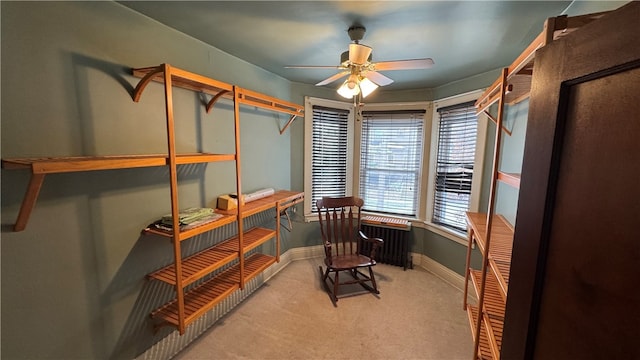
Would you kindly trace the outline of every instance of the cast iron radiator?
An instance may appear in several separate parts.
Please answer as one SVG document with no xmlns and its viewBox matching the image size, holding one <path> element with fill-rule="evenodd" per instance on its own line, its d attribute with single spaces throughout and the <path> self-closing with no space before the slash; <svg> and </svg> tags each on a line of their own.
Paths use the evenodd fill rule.
<svg viewBox="0 0 640 360">
<path fill-rule="evenodd" d="M 407 267 L 411 267 L 408 251 L 409 251 L 409 236 L 411 224 L 407 220 L 377 216 L 364 216 L 362 219 L 362 231 L 366 236 L 380 238 L 384 240 L 383 246 L 379 248 L 376 253 L 375 260 L 378 262 L 393 265 L 402 266 L 406 271 Z M 369 255 L 371 248 L 371 244 L 365 242 L 360 249 L 360 253 L 364 255 Z"/>
</svg>

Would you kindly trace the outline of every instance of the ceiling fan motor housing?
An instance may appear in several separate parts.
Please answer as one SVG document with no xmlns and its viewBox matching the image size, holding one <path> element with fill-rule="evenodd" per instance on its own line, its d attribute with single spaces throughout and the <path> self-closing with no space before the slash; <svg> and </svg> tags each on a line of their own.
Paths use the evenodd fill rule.
<svg viewBox="0 0 640 360">
<path fill-rule="evenodd" d="M 351 40 L 357 43 L 361 40 L 362 40 L 366 31 L 366 27 L 354 25 L 349 28 L 347 32 Z"/>
<path fill-rule="evenodd" d="M 342 53 L 340 57 L 340 64 L 347 64 L 349 61 L 349 51 L 346 51 Z M 372 53 L 368 56 L 367 62 L 371 63 L 372 61 Z"/>
</svg>

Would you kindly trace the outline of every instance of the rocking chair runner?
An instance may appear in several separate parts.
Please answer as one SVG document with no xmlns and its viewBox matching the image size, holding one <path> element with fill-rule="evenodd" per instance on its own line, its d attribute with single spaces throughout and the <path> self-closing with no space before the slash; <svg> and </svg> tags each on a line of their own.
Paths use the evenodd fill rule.
<svg viewBox="0 0 640 360">
<path fill-rule="evenodd" d="M 360 210 L 364 203 L 362 199 L 355 197 L 341 197 L 337 198 L 323 197 L 317 204 L 319 219 L 325 254 L 324 262 L 326 267 L 325 272 L 320 265 L 321 281 L 331 298 L 335 307 L 338 300 L 338 290 L 340 285 L 359 284 L 372 293 L 379 294 L 372 267 L 376 265 L 375 256 L 377 248 L 383 244 L 383 240 L 378 238 L 368 238 L 360 229 Z M 363 241 L 371 243 L 371 250 L 368 257 L 358 252 Z M 340 272 L 348 272 L 354 279 L 340 282 Z M 368 276 L 358 270 L 362 268 L 368 268 Z M 334 284 L 332 290 L 327 284 L 327 278 Z M 333 273 L 333 278 L 329 275 Z"/>
</svg>

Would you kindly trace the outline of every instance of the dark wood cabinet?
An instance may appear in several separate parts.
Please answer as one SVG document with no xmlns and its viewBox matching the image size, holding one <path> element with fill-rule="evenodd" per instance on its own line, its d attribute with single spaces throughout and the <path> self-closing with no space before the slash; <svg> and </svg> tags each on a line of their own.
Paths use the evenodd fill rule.
<svg viewBox="0 0 640 360">
<path fill-rule="evenodd" d="M 640 323 L 640 238 L 636 227 L 640 222 L 640 12 L 640 3 L 632 2 L 537 51 L 535 62 L 517 216 L 514 237 L 509 291 L 506 308 L 501 357 L 505 359 L 640 359 L 637 330 Z"/>
</svg>

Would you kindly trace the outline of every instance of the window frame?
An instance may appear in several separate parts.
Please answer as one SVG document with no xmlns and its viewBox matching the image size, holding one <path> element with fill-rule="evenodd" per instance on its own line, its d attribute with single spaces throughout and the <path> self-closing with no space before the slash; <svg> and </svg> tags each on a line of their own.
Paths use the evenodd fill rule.
<svg viewBox="0 0 640 360">
<path fill-rule="evenodd" d="M 425 166 L 428 162 L 428 149 L 425 145 L 425 140 L 430 138 L 430 132 L 429 119 L 431 118 L 432 102 L 428 101 L 423 101 L 419 102 L 378 103 L 367 104 L 363 105 L 363 112 L 387 111 L 424 110 L 423 127 L 423 151 L 419 173 L 419 189 L 417 190 L 418 196 L 418 202 L 415 216 L 392 215 L 384 213 L 380 213 L 379 215 L 405 219 L 411 221 L 420 221 L 424 213 L 423 194 L 423 189 L 425 189 Z M 354 161 L 354 185 L 353 183 L 354 194 L 360 194 L 360 156 L 355 156 Z M 361 150 L 362 132 L 362 120 L 356 120 L 356 137 L 355 141 L 356 147 L 356 154 L 360 154 Z M 373 214 L 379 214 L 374 212 L 367 212 Z"/>
<path fill-rule="evenodd" d="M 317 221 L 317 213 L 312 213 L 312 198 L 311 194 L 312 182 L 312 172 L 313 116 L 313 106 L 320 106 L 350 111 L 347 120 L 349 124 L 347 131 L 347 178 L 353 178 L 354 139 L 355 126 L 351 125 L 355 122 L 355 112 L 352 103 L 326 99 L 305 96 L 305 121 L 304 164 L 304 190 L 305 194 L 304 201 L 304 211 L 305 221 Z M 346 192 L 347 196 L 353 194 L 353 181 L 346 183 Z"/>
<path fill-rule="evenodd" d="M 470 92 L 453 96 L 434 101 L 433 111 L 431 121 L 431 135 L 429 166 L 427 179 L 426 196 L 422 198 L 426 201 L 426 211 L 423 223 L 426 229 L 464 245 L 468 245 L 466 232 L 458 231 L 432 222 L 435 199 L 435 183 L 436 175 L 439 127 L 440 118 L 437 109 L 442 107 L 446 107 L 466 103 L 464 102 L 475 101 L 482 93 L 482 89 Z M 485 115 L 479 114 L 477 117 L 477 133 L 473 176 L 469 211 L 475 212 L 479 212 L 483 175 L 488 121 Z"/>
</svg>

